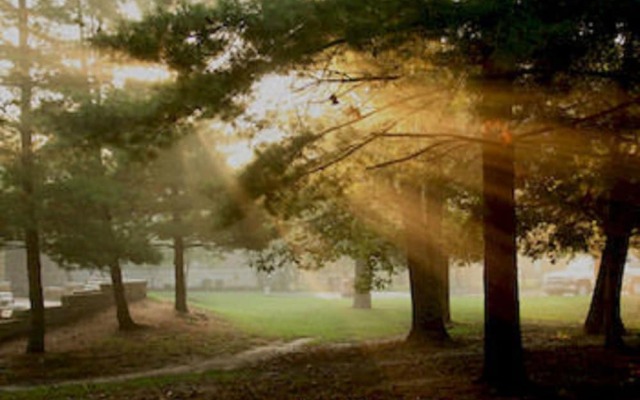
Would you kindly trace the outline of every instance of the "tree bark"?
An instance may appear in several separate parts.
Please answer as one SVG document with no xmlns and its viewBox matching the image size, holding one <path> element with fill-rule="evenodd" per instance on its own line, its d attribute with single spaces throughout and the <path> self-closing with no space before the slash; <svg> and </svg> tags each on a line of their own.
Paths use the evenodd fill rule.
<svg viewBox="0 0 640 400">
<path fill-rule="evenodd" d="M 355 260 L 354 298 L 353 301 L 353 309 L 372 309 L 371 294 L 371 272 L 367 260 L 363 258 L 359 258 Z"/>
<path fill-rule="evenodd" d="M 441 188 L 434 183 L 431 187 L 423 185 L 423 194 L 425 222 L 427 231 L 427 240 L 434 245 L 433 250 L 433 254 L 429 257 L 433 257 L 434 267 L 438 277 L 437 288 L 441 293 L 442 318 L 445 323 L 451 322 L 450 303 L 449 272 L 449 253 L 443 237 L 443 225 L 446 199 Z"/>
<path fill-rule="evenodd" d="M 584 325 L 584 330 L 586 334 L 593 335 L 597 335 L 604 334 L 604 325 L 605 303 L 604 299 L 605 285 L 610 284 L 613 280 L 607 280 L 607 271 L 608 267 L 605 263 L 605 259 L 610 260 L 609 256 L 605 257 L 605 253 L 612 251 L 616 246 L 612 243 L 608 243 L 611 239 L 607 237 L 601 260 L 594 290 L 593 292 L 589 310 Z M 614 322 L 624 334 L 625 329 L 621 317 Z"/>
<path fill-rule="evenodd" d="M 29 16 L 26 0 L 20 0 L 18 6 L 18 18 L 19 46 L 22 56 L 17 63 L 18 71 L 21 77 L 20 86 L 21 93 L 20 104 L 20 123 L 19 127 L 21 142 L 22 188 L 25 198 L 26 213 L 25 240 L 30 308 L 30 329 L 26 349 L 26 353 L 45 353 L 45 332 L 44 301 L 41 272 L 40 247 L 40 237 L 35 206 L 34 183 L 34 166 L 32 142 L 32 133 L 30 123 L 32 92 L 33 87 L 30 74 L 31 65 L 28 59 L 29 48 L 28 44 L 29 36 L 28 20 Z"/>
<path fill-rule="evenodd" d="M 119 330 L 124 331 L 133 330 L 139 327 L 133 320 L 130 314 L 128 304 L 126 297 L 121 268 L 118 261 L 114 260 L 109 267 L 112 284 L 112 288 L 116 309 L 117 318 L 119 326 Z"/>
<path fill-rule="evenodd" d="M 484 276 L 485 296 L 484 357 L 483 380 L 494 386 L 512 389 L 518 389 L 526 379 L 523 358 L 520 323 L 517 273 L 516 220 L 514 191 L 515 187 L 514 158 L 514 146 L 509 143 L 501 143 L 497 140 L 491 141 L 485 137 L 487 141 L 482 144 L 484 252 L 485 261 Z"/>
<path fill-rule="evenodd" d="M 173 239 L 174 258 L 175 278 L 175 310 L 180 313 L 185 314 L 189 312 L 187 304 L 187 294 L 186 279 L 184 257 L 184 238 L 180 235 L 175 235 Z"/>
<path fill-rule="evenodd" d="M 444 246 L 440 248 L 440 256 L 442 260 L 441 269 L 441 278 L 440 278 L 442 289 L 442 302 L 443 312 L 442 310 L 443 317 L 443 321 L 447 324 L 452 322 L 451 314 L 450 299 L 450 288 L 449 265 L 449 255 L 447 250 Z"/>
<path fill-rule="evenodd" d="M 27 265 L 30 307 L 30 327 L 27 344 L 26 353 L 45 353 L 45 311 L 41 272 L 39 235 L 37 229 L 27 229 L 26 234 L 26 245 Z"/>
<path fill-rule="evenodd" d="M 443 254 L 441 241 L 443 204 L 441 193 L 438 188 L 434 188 L 426 193 L 425 201 L 415 201 L 413 206 L 404 206 L 404 225 L 412 304 L 412 326 L 406 341 L 416 343 L 435 340 L 441 341 L 449 338 L 445 327 L 446 291 L 444 287 L 444 269 L 448 268 L 447 264 L 448 260 Z M 408 198 L 419 198 L 407 192 Z M 417 208 L 419 216 L 413 215 Z"/>
<path fill-rule="evenodd" d="M 631 185 L 626 182 L 619 180 L 614 186 L 611 193 L 604 229 L 606 237 L 605 247 L 602 254 L 600 268 L 588 315 L 585 324 L 585 332 L 592 334 L 605 334 L 605 347 L 622 347 L 624 343 L 622 337 L 624 333 L 624 327 L 620 313 L 620 301 L 622 282 L 630 238 L 634 224 L 635 214 L 633 205 L 624 198 L 632 192 Z"/>
</svg>

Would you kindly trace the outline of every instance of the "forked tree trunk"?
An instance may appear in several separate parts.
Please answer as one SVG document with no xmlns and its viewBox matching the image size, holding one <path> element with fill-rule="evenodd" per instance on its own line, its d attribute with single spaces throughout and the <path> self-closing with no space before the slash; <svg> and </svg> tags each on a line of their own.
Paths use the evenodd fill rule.
<svg viewBox="0 0 640 400">
<path fill-rule="evenodd" d="M 484 252 L 485 318 L 483 379 L 491 385 L 511 389 L 518 389 L 526 379 L 523 357 L 520 322 L 516 256 L 517 252 L 516 241 L 516 220 L 514 190 L 515 186 L 514 159 L 514 148 L 512 144 L 496 141 L 484 142 L 482 146 Z"/>
<path fill-rule="evenodd" d="M 114 260 L 109 267 L 112 284 L 112 288 L 116 309 L 116 313 L 119 326 L 119 330 L 124 331 L 136 329 L 138 326 L 133 320 L 129 311 L 128 303 L 125 292 L 125 289 L 122 276 L 122 272 L 118 261 Z"/>
<path fill-rule="evenodd" d="M 414 206 L 404 206 L 404 225 L 412 304 L 412 326 L 406 341 L 416 343 L 435 340 L 440 341 L 448 339 L 448 334 L 445 327 L 445 302 L 444 275 L 443 270 L 448 267 L 446 264 L 448 260 L 441 251 L 442 245 L 440 239 L 441 235 L 443 204 L 440 192 L 437 188 L 428 192 L 423 206 L 421 201 L 414 201 Z M 419 197 L 407 192 L 408 198 L 418 199 Z M 415 210 L 418 210 L 417 216 Z"/>
<path fill-rule="evenodd" d="M 17 64 L 21 76 L 20 83 L 20 111 L 21 111 L 19 128 L 21 141 L 22 187 L 26 202 L 26 213 L 25 242 L 27 261 L 27 271 L 30 307 L 30 327 L 26 349 L 26 353 L 43 353 L 45 349 L 45 333 L 44 300 L 41 274 L 40 245 L 40 238 L 35 207 L 32 137 L 30 122 L 31 115 L 32 87 L 31 77 L 29 73 L 31 67 L 27 56 L 22 56 Z M 28 24 L 29 13 L 26 0 L 20 0 L 18 4 L 18 21 L 19 47 L 23 55 L 28 54 L 29 29 Z"/>
<path fill-rule="evenodd" d="M 620 313 L 620 298 L 625 264 L 631 235 L 635 220 L 634 206 L 625 200 L 631 191 L 631 185 L 621 180 L 616 183 L 612 190 L 604 229 L 606 237 L 605 247 L 602 254 L 600 268 L 589 312 L 585 324 L 585 332 L 590 333 L 605 333 L 605 347 L 620 347 L 624 344 L 622 338 L 624 327 Z"/>
<path fill-rule="evenodd" d="M 355 260 L 354 298 L 353 299 L 353 308 L 358 309 L 372 309 L 371 292 L 371 272 L 367 260 L 363 258 L 359 258 Z"/>
<path fill-rule="evenodd" d="M 187 298 L 186 276 L 185 271 L 184 252 L 185 250 L 183 237 L 177 234 L 173 239 L 174 260 L 175 278 L 175 310 L 180 313 L 184 314 L 188 313 Z"/>
</svg>

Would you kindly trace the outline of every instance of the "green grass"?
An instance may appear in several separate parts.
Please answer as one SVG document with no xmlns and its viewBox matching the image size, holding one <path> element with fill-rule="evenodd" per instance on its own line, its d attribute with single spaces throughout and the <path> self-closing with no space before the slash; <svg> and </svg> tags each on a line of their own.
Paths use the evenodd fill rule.
<svg viewBox="0 0 640 400">
<path fill-rule="evenodd" d="M 250 334 L 272 338 L 291 339 L 301 337 L 311 337 L 321 341 L 352 341 L 384 338 L 407 334 L 410 322 L 410 303 L 408 298 L 374 299 L 373 309 L 368 311 L 353 310 L 349 299 L 320 299 L 307 294 L 274 294 L 268 295 L 252 292 L 191 292 L 190 302 L 199 307 L 210 310 L 226 318 L 240 329 Z M 523 323 L 581 324 L 588 310 L 589 298 L 585 296 L 570 297 L 522 297 L 521 302 L 521 312 Z M 453 329 L 452 335 L 480 332 L 483 315 L 483 306 L 481 297 L 453 297 L 451 307 L 454 321 L 473 326 L 459 326 Z M 634 297 L 623 300 L 623 315 L 628 328 L 640 329 L 640 298 Z M 154 292 L 151 297 L 170 300 L 173 294 L 166 292 Z"/>
<path fill-rule="evenodd" d="M 211 310 L 228 319 L 239 328 L 251 334 L 276 338 L 290 339 L 300 337 L 312 337 L 322 341 L 339 341 L 372 339 L 393 336 L 406 332 L 409 322 L 406 316 L 409 305 L 408 300 L 398 299 L 376 302 L 373 309 L 368 311 L 352 309 L 350 299 L 325 299 L 315 298 L 306 294 L 272 294 L 267 296 L 259 293 L 211 293 L 201 292 L 190 295 L 190 301 L 203 308 Z"/>
</svg>

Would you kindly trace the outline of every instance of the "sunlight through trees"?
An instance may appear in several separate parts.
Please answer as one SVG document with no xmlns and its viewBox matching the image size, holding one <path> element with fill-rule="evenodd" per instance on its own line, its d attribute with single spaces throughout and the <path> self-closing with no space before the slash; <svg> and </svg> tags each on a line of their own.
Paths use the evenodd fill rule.
<svg viewBox="0 0 640 400">
<path fill-rule="evenodd" d="M 640 7 L 636 1 L 516 1 L 232 0 L 180 2 L 165 0 L 92 1 L 0 0 L 1 162 L 0 203 L 7 212 L 0 218 L 2 239 L 26 247 L 31 320 L 27 352 L 45 352 L 45 315 L 41 252 L 66 268 L 109 270 L 120 329 L 135 328 L 124 287 L 127 266 L 162 263 L 161 247 L 172 249 L 176 312 L 189 314 L 187 254 L 196 247 L 212 251 L 240 250 L 265 282 L 287 268 L 316 271 L 342 259 L 353 263 L 353 276 L 334 284 L 360 309 L 372 309 L 371 291 L 388 287 L 396 276 L 407 273 L 412 322 L 406 340 L 421 345 L 450 341 L 450 266 L 483 263 L 483 382 L 508 392 L 522 392 L 528 381 L 520 320 L 521 270 L 518 256 L 555 259 L 568 254 L 589 253 L 600 260 L 584 331 L 603 335 L 606 348 L 624 349 L 621 303 L 625 266 L 636 247 L 640 210 L 638 135 L 640 64 Z"/>
</svg>

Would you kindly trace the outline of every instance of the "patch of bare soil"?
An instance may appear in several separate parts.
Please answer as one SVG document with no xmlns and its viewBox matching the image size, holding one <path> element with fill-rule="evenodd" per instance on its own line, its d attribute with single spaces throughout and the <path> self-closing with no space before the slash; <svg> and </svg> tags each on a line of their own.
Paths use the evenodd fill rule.
<svg viewBox="0 0 640 400">
<path fill-rule="evenodd" d="M 244 349 L 265 344 L 264 340 L 247 336 L 236 330 L 227 322 L 209 313 L 197 311 L 185 316 L 177 316 L 170 303 L 145 300 L 131 305 L 131 312 L 135 321 L 143 326 L 140 330 L 128 332 L 118 332 L 114 309 L 110 309 L 72 325 L 51 330 L 46 335 L 47 354 L 41 355 L 25 355 L 26 339 L 18 339 L 0 345 L 0 385 L 32 383 L 44 383 L 53 381 L 115 375 L 161 368 L 171 365 L 183 365 L 201 362 L 211 358 L 236 353 Z"/>
</svg>

